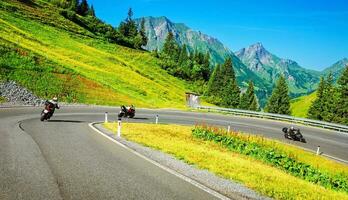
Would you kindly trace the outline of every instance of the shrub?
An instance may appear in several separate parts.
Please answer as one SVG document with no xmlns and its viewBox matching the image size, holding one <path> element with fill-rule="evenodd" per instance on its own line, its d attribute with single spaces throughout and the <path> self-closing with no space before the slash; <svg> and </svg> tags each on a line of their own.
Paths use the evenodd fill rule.
<svg viewBox="0 0 348 200">
<path fill-rule="evenodd" d="M 325 187 L 331 189 L 339 191 L 343 191 L 348 193 L 348 186 L 347 177 L 342 174 L 330 174 L 330 173 L 321 171 L 310 165 L 302 162 L 297 161 L 294 155 L 288 155 L 285 153 L 276 149 L 262 144 L 262 138 L 257 142 L 247 139 L 239 134 L 233 132 L 228 134 L 222 130 L 216 128 L 212 128 L 201 126 L 197 126 L 191 131 L 194 137 L 210 141 L 214 141 L 215 143 L 219 143 L 224 146 L 231 151 L 250 156 L 256 159 L 281 169 L 287 172 L 292 175 L 308 181 Z"/>
</svg>

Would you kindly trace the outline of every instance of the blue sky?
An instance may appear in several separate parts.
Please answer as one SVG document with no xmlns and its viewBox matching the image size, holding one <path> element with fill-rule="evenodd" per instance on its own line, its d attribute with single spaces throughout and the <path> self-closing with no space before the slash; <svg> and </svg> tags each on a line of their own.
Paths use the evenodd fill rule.
<svg viewBox="0 0 348 200">
<path fill-rule="evenodd" d="M 106 22 L 116 26 L 125 18 L 129 7 L 133 7 L 135 17 L 150 16 L 165 16 L 174 22 L 180 22 L 184 23 L 195 30 L 199 30 L 218 39 L 231 49 L 235 51 L 260 41 L 271 53 L 283 58 L 288 58 L 297 61 L 301 66 L 312 69 L 321 70 L 331 65 L 341 59 L 348 56 L 348 0 L 342 0 L 266 0 L 215 0 L 210 1 L 186 0 L 88 0 L 89 3 L 93 4 L 97 15 Z"/>
</svg>

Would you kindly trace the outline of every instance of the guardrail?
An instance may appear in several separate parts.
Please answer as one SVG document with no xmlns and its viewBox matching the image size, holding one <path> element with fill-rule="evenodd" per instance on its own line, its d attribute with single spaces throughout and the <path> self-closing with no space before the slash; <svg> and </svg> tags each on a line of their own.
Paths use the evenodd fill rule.
<svg viewBox="0 0 348 200">
<path fill-rule="evenodd" d="M 211 111 L 215 111 L 226 112 L 231 113 L 235 115 L 253 117 L 270 119 L 277 120 L 285 121 L 294 123 L 298 123 L 311 126 L 324 128 L 327 129 L 334 130 L 348 134 L 348 126 L 346 126 L 338 124 L 325 122 L 321 121 L 295 117 L 286 115 L 268 113 L 251 111 L 235 109 L 223 108 L 218 107 L 202 106 L 195 106 L 196 109 L 206 110 Z"/>
</svg>

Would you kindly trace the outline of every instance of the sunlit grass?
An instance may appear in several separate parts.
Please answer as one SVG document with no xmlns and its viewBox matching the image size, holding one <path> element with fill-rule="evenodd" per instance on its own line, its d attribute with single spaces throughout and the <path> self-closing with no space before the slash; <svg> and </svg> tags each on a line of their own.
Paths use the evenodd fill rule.
<svg viewBox="0 0 348 200">
<path fill-rule="evenodd" d="M 202 169 L 206 169 L 218 175 L 241 183 L 248 187 L 268 196 L 278 199 L 348 199 L 348 197 L 345 193 L 333 191 L 292 176 L 283 171 L 246 156 L 231 152 L 220 145 L 213 142 L 199 140 L 194 138 L 191 133 L 193 127 L 173 125 L 138 124 L 132 123 L 123 123 L 122 130 L 122 137 L 127 139 L 173 155 L 177 158 L 194 165 Z M 282 148 L 289 152 L 298 153 L 297 157 L 311 163 L 322 163 L 321 167 L 326 170 L 342 171 L 348 171 L 345 167 L 321 157 L 318 157 L 306 152 L 303 157 L 303 151 L 294 147 L 283 146 L 275 141 L 274 145 L 278 148 Z M 115 132 L 117 124 L 109 123 L 104 125 Z M 273 142 L 265 139 L 264 143 Z"/>
<path fill-rule="evenodd" d="M 291 112 L 293 116 L 305 118 L 307 117 L 308 111 L 313 102 L 316 98 L 317 97 L 315 92 L 309 95 L 300 97 L 292 100 L 291 103 Z"/>
<path fill-rule="evenodd" d="M 159 67 L 156 60 L 147 52 L 135 50 L 109 43 L 85 30 L 60 16 L 57 11 L 47 5 L 42 4 L 43 8 L 33 8 L 17 2 L 1 2 L 15 7 L 21 11 L 16 13 L 4 10 L 0 10 L 0 39 L 17 45 L 22 48 L 39 55 L 65 68 L 70 69 L 75 73 L 98 86 L 98 90 L 94 91 L 86 85 L 82 90 L 87 98 L 83 99 L 89 103 L 101 103 L 106 104 L 131 103 L 138 106 L 151 107 L 171 107 L 184 108 L 185 104 L 185 83 L 169 75 Z M 97 95 L 98 99 L 93 96 Z M 91 101 L 88 97 L 92 97 Z"/>
</svg>

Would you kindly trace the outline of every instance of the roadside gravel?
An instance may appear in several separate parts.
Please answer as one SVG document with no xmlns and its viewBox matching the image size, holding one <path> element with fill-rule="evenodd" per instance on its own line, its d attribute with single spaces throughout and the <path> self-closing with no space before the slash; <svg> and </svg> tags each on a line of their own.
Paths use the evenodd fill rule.
<svg viewBox="0 0 348 200">
<path fill-rule="evenodd" d="M 152 160 L 185 176 L 198 182 L 203 185 L 212 189 L 232 199 L 271 199 L 261 195 L 250 189 L 236 182 L 229 180 L 224 179 L 215 175 L 208 171 L 199 169 L 193 165 L 190 165 L 180 160 L 175 159 L 173 156 L 161 152 L 124 139 L 116 137 L 112 132 L 106 129 L 100 124 L 95 124 L 95 127 L 110 137 L 125 145 L 131 149 Z"/>
</svg>

